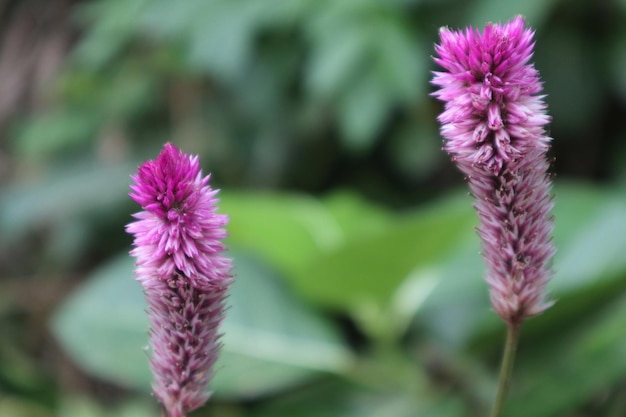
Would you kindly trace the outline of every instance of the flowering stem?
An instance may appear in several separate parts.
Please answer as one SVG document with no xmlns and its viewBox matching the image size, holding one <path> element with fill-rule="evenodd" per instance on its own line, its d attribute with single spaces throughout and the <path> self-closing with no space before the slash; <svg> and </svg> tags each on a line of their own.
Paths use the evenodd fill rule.
<svg viewBox="0 0 626 417">
<path fill-rule="evenodd" d="M 169 142 L 156 159 L 143 163 L 133 177 L 130 197 L 144 209 L 134 215 L 137 220 L 127 225 L 126 230 L 134 236 L 134 247 L 130 254 L 136 257 L 135 278 L 141 283 L 147 300 L 151 328 L 149 332 L 151 348 L 150 365 L 154 377 L 153 393 L 163 406 L 162 417 L 185 417 L 187 412 L 201 407 L 210 397 L 207 387 L 213 375 L 213 367 L 221 348 L 219 327 L 223 319 L 228 288 L 232 282 L 231 259 L 225 255 L 226 249 L 222 241 L 226 236 L 227 215 L 217 213 L 217 191 L 209 185 L 209 176 L 203 176 L 197 156 L 185 154 Z"/>
<path fill-rule="evenodd" d="M 490 417 L 501 417 L 511 380 L 513 367 L 517 348 L 520 330 L 520 324 L 508 324 L 507 337 L 501 365 L 497 394 Z"/>
</svg>

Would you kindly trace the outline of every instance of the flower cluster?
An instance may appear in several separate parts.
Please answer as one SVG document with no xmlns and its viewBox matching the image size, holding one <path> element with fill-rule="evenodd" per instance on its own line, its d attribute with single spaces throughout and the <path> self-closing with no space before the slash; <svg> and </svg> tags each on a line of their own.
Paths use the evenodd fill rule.
<svg viewBox="0 0 626 417">
<path fill-rule="evenodd" d="M 533 31 L 527 28 L 521 16 L 503 24 L 488 24 L 482 32 L 468 27 L 465 31 L 440 30 L 440 43 L 434 47 L 437 55 L 433 60 L 445 70 L 434 72 L 432 83 L 440 88 L 432 94 L 446 105 L 439 118 L 445 149 L 466 177 L 476 201 L 475 206 L 481 223 L 478 229 L 482 242 L 483 256 L 488 269 L 487 276 L 492 304 L 496 312 L 508 323 L 515 325 L 527 317 L 539 314 L 552 304 L 546 300 L 545 287 L 551 276 L 549 262 L 555 251 L 551 238 L 553 223 L 550 213 L 553 205 L 550 193 L 551 184 L 546 155 L 551 139 L 547 136 L 545 127 L 551 120 L 547 114 L 539 73 L 530 62 L 534 48 Z"/>
<path fill-rule="evenodd" d="M 142 164 L 133 178 L 131 198 L 144 209 L 133 216 L 138 220 L 126 226 L 127 231 L 134 236 L 134 249 L 130 252 L 136 259 L 136 279 L 141 283 L 149 306 L 151 355 L 150 363 L 154 378 L 153 391 L 171 417 L 184 417 L 186 412 L 197 408 L 208 400 L 207 386 L 212 376 L 212 367 L 217 358 L 220 346 L 218 329 L 223 317 L 226 292 L 232 280 L 230 259 L 224 256 L 222 240 L 226 235 L 224 228 L 228 221 L 227 215 L 216 213 L 216 192 L 208 184 L 209 176 L 203 177 L 197 157 L 185 155 L 172 144 L 166 144 L 157 159 Z"/>
</svg>

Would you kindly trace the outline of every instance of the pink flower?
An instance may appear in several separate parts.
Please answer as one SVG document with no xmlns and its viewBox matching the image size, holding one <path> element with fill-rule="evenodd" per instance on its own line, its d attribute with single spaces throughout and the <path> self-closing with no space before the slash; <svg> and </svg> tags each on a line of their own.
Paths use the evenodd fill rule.
<svg viewBox="0 0 626 417">
<path fill-rule="evenodd" d="M 226 292 L 232 280 L 230 259 L 223 255 L 225 248 L 221 241 L 226 235 L 224 228 L 228 221 L 228 216 L 216 213 L 216 191 L 208 186 L 209 176 L 203 177 L 197 158 L 183 154 L 173 144 L 167 144 L 156 160 L 144 163 L 132 177 L 135 183 L 130 195 L 144 210 L 134 215 L 137 220 L 126 227 L 127 232 L 134 235 L 134 249 L 130 252 L 136 259 L 136 279 L 142 284 L 148 304 L 151 326 L 150 337 L 152 352 L 150 363 L 154 378 L 153 391 L 171 417 L 184 417 L 186 412 L 204 405 L 210 394 L 205 390 L 212 375 L 211 369 L 220 350 L 218 327 L 223 317 Z"/>
<path fill-rule="evenodd" d="M 481 223 L 477 230 L 482 240 L 483 256 L 488 268 L 486 279 L 490 287 L 490 297 L 495 311 L 507 322 L 516 325 L 527 317 L 539 314 L 552 304 L 547 299 L 545 288 L 552 274 L 549 263 L 555 251 L 551 238 L 553 223 L 550 213 L 553 205 L 550 193 L 551 185 L 546 155 L 551 139 L 546 135 L 545 126 L 551 119 L 546 113 L 538 71 L 529 62 L 534 48 L 533 31 L 525 28 L 523 18 L 517 17 L 506 24 L 489 24 L 482 33 L 469 27 L 463 32 L 443 28 L 440 32 L 441 44 L 434 46 L 438 56 L 433 59 L 446 71 L 434 73 L 433 84 L 441 88 L 432 94 L 445 103 L 445 109 L 438 119 L 442 123 L 441 131 L 445 144 L 444 148 L 465 175 L 476 201 L 475 205 Z"/>
<path fill-rule="evenodd" d="M 441 44 L 434 46 L 438 56 L 433 59 L 446 71 L 434 73 L 433 83 L 441 88 L 432 95 L 445 102 L 445 110 L 438 119 L 442 125 L 441 132 L 446 140 L 445 149 L 454 159 L 485 166 L 497 175 L 505 163 L 516 160 L 533 148 L 548 149 L 550 139 L 545 135 L 545 125 L 550 121 L 542 95 L 537 95 L 542 89 L 538 71 L 528 62 L 532 55 L 534 44 L 532 31 L 524 27 L 523 17 L 517 17 L 506 24 L 488 24 L 483 33 L 468 28 L 463 32 L 441 28 L 440 33 Z"/>
</svg>

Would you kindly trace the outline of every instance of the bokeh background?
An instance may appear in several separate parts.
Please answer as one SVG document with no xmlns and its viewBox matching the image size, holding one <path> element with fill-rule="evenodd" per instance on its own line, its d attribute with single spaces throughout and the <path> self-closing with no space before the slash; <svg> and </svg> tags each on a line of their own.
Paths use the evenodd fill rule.
<svg viewBox="0 0 626 417">
<path fill-rule="evenodd" d="M 440 26 L 480 25 L 523 14 L 536 31 L 535 63 L 544 80 L 550 110 L 556 215 L 554 277 L 550 287 L 557 304 L 544 315 L 525 323 L 506 417 L 620 417 L 626 415 L 626 4 L 625 0 L 186 0 L 2 0 L 0 8 L 0 417 L 58 417 L 160 416 L 160 410 L 150 393 L 145 306 L 139 285 L 132 278 L 131 239 L 123 229 L 138 208 L 127 196 L 130 176 L 142 161 L 154 158 L 167 140 L 200 157 L 205 172 L 212 172 L 212 186 L 222 189 L 220 209 L 231 216 L 229 244 L 237 275 L 224 328 L 224 347 L 208 406 L 190 415 L 232 417 L 335 417 L 484 416 L 492 400 L 505 328 L 489 307 L 471 201 L 461 176 L 443 153 L 435 119 L 442 106 L 430 97 L 433 46 Z"/>
</svg>

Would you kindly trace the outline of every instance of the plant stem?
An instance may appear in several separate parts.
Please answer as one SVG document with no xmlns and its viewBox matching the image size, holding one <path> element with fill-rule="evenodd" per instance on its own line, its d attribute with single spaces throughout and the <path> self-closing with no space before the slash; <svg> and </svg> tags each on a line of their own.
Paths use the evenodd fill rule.
<svg viewBox="0 0 626 417">
<path fill-rule="evenodd" d="M 501 417 L 511 380 L 513 368 L 520 330 L 520 324 L 508 324 L 507 337 L 501 365 L 497 394 L 490 417 Z"/>
</svg>

